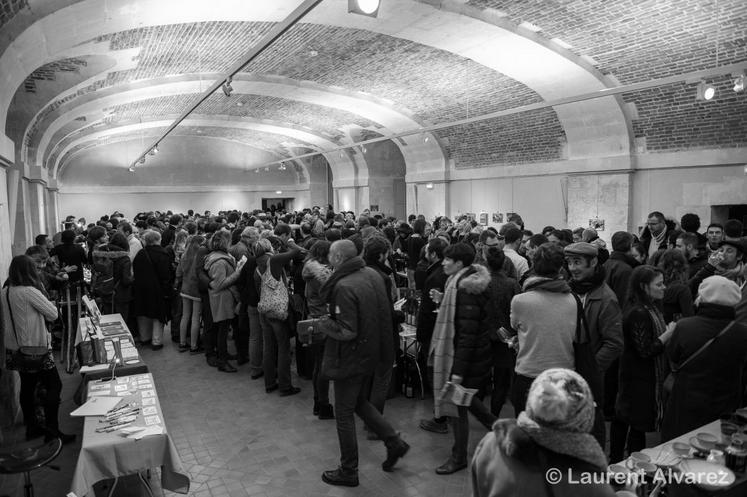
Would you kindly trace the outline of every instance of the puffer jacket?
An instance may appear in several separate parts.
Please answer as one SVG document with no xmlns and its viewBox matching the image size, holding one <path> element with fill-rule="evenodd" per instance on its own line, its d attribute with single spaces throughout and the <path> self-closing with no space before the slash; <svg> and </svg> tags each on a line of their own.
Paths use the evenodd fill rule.
<svg viewBox="0 0 747 497">
<path fill-rule="evenodd" d="M 326 302 L 320 294 L 321 286 L 328 280 L 332 273 L 332 269 L 328 266 L 321 263 L 315 260 L 309 260 L 304 265 L 302 271 L 302 277 L 306 283 L 305 290 L 305 296 L 309 314 L 310 317 L 319 317 L 328 313 Z"/>
<path fill-rule="evenodd" d="M 488 288 L 491 281 L 490 275 L 486 267 L 475 263 L 462 276 L 457 283 L 457 292 L 454 345 L 455 347 L 453 364 L 451 373 L 462 377 L 462 386 L 469 388 L 480 388 L 486 384 L 492 365 L 491 343 L 489 333 L 490 324 L 488 320 L 487 304 L 489 300 Z"/>
<path fill-rule="evenodd" d="M 508 497 L 521 496 L 544 497 L 614 497 L 615 493 L 609 485 L 602 483 L 579 484 L 583 474 L 602 473 L 605 469 L 573 457 L 551 451 L 538 445 L 519 427 L 514 419 L 502 419 L 493 424 L 493 430 L 483 438 L 476 449 L 470 470 L 470 477 L 473 497 Z M 550 467 L 560 470 L 561 479 L 557 484 L 549 485 L 545 476 Z M 602 475 L 598 474 L 595 481 L 602 481 Z M 569 481 L 568 474 L 572 476 L 573 482 Z M 546 466 L 541 463 L 544 456 Z"/>
<path fill-rule="evenodd" d="M 93 252 L 93 258 L 107 258 L 112 260 L 112 271 L 115 284 L 113 299 L 114 302 L 128 302 L 132 300 L 132 285 L 134 281 L 132 266 L 128 251 L 124 251 L 119 247 L 109 244 L 105 244 L 97 247 Z"/>
<path fill-rule="evenodd" d="M 225 252 L 216 250 L 212 252 L 206 257 L 204 265 L 205 269 L 210 277 L 210 284 L 208 293 L 213 321 L 216 323 L 222 321 L 232 319 L 236 316 L 235 311 L 236 304 L 239 300 L 239 294 L 235 284 L 240 275 L 240 271 L 236 271 L 236 263 L 232 256 Z"/>
</svg>

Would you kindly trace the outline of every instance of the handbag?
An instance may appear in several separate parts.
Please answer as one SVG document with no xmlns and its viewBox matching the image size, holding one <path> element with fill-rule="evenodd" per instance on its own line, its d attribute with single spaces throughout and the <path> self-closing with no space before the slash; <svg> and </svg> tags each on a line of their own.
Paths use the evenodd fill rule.
<svg viewBox="0 0 747 497">
<path fill-rule="evenodd" d="M 48 346 L 21 346 L 17 333 L 9 297 L 9 287 L 6 292 L 6 299 L 14 335 L 19 348 L 8 356 L 8 368 L 26 373 L 35 373 L 49 368 L 49 364 L 51 361 L 54 368 L 54 366 Z"/>
<path fill-rule="evenodd" d="M 668 396 L 672 392 L 676 378 L 676 374 L 690 362 L 699 355 L 713 343 L 718 338 L 726 333 L 737 321 L 732 321 L 717 335 L 709 340 L 695 352 L 677 367 L 673 365 L 671 366 L 671 370 L 665 379 L 662 385 L 663 390 Z"/>
<path fill-rule="evenodd" d="M 320 343 L 324 341 L 327 335 L 324 330 L 330 329 L 334 325 L 334 321 L 327 316 L 324 317 L 308 319 L 299 321 L 296 326 L 296 330 L 299 340 L 304 346 L 308 346 L 312 344 Z"/>
<path fill-rule="evenodd" d="M 257 308 L 260 313 L 272 318 L 284 321 L 288 318 L 289 298 L 289 294 L 285 282 L 285 277 L 284 272 L 281 280 L 276 280 L 272 275 L 269 261 L 267 267 L 261 278 L 261 284 L 260 299 Z M 259 269 L 255 270 L 259 273 Z"/>
<path fill-rule="evenodd" d="M 577 303 L 577 321 L 575 339 L 573 344 L 574 350 L 574 361 L 575 371 L 585 379 L 591 391 L 598 406 L 600 406 L 603 399 L 603 374 L 599 367 L 593 350 L 591 344 L 588 323 L 585 316 L 582 303 L 576 294 L 572 293 Z M 582 330 L 586 332 L 582 337 Z"/>
</svg>

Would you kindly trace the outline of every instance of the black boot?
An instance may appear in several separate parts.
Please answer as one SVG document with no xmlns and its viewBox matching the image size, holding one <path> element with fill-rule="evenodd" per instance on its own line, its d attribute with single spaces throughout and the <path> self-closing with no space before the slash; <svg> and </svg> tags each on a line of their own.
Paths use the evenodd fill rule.
<svg viewBox="0 0 747 497">
<path fill-rule="evenodd" d="M 326 405 L 321 405 L 318 416 L 320 420 L 323 420 L 334 419 L 334 414 L 332 405 L 328 404 L 324 404 Z"/>
<path fill-rule="evenodd" d="M 382 464 L 382 468 L 384 471 L 391 472 L 396 462 L 408 452 L 410 448 L 409 444 L 403 441 L 399 435 L 385 439 L 385 445 L 387 449 L 387 458 Z"/>
<path fill-rule="evenodd" d="M 335 469 L 337 470 L 325 471 L 322 475 L 322 480 L 326 483 L 332 485 L 355 487 L 359 485 L 359 482 L 357 472 L 346 472 L 341 468 Z"/>
</svg>

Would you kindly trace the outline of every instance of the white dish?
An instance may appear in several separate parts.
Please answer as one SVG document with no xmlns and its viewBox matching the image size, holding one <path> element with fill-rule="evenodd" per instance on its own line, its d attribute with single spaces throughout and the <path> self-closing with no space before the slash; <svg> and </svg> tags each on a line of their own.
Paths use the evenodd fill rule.
<svg viewBox="0 0 747 497">
<path fill-rule="evenodd" d="M 697 459 L 685 459 L 680 465 L 681 474 L 685 478 L 682 482 L 693 484 L 703 489 L 713 491 L 729 487 L 736 481 L 736 477 L 733 471 L 725 466 Z"/>
</svg>

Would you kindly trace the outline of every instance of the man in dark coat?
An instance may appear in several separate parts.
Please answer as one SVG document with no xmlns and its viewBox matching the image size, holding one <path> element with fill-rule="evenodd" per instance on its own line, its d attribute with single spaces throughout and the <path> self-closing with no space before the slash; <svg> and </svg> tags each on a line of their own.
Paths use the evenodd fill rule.
<svg viewBox="0 0 747 497">
<path fill-rule="evenodd" d="M 658 251 L 667 249 L 669 232 L 675 228 L 674 223 L 667 220 L 661 212 L 655 211 L 648 215 L 646 226 L 643 230 L 640 237 L 640 241 L 646 251 L 646 260 L 651 260 L 654 254 Z"/>
<path fill-rule="evenodd" d="M 667 356 L 672 364 L 681 365 L 711 339 L 716 339 L 676 373 L 674 385 L 665 407 L 662 425 L 662 440 L 666 441 L 686 433 L 712 421 L 722 414 L 732 412 L 743 404 L 741 384 L 747 350 L 747 326 L 737 322 L 722 335 L 718 336 L 735 318 L 735 307 L 742 297 L 738 284 L 721 276 L 712 276 L 705 279 L 699 288 L 697 315 L 679 320 L 666 349 Z"/>
<path fill-rule="evenodd" d="M 429 242 L 426 248 L 426 258 L 429 263 L 423 285 L 421 302 L 418 311 L 416 338 L 420 345 L 420 356 L 418 360 L 422 371 L 427 371 L 427 357 L 436 320 L 438 304 L 429 297 L 432 289 L 442 293 L 448 276 L 444 273 L 442 264 L 443 260 L 443 252 L 447 246 L 446 241 L 441 238 L 435 238 Z M 448 432 L 448 418 L 443 416 L 438 418 L 422 419 L 419 425 L 421 429 L 442 434 Z M 424 376 L 430 378 L 430 373 Z"/>
<path fill-rule="evenodd" d="M 391 471 L 394 465 L 409 449 L 409 445 L 402 440 L 391 425 L 368 400 L 371 378 L 377 365 L 386 361 L 393 362 L 392 351 L 392 334 L 384 331 L 391 328 L 391 305 L 381 276 L 373 269 L 366 267 L 353 242 L 349 240 L 341 240 L 333 243 L 328 257 L 335 272 L 320 291 L 328 303 L 333 322 L 323 327 L 327 337 L 322 365 L 322 374 L 334 381 L 336 422 L 341 454 L 341 463 L 338 469 L 324 472 L 321 479 L 330 485 L 358 486 L 358 453 L 354 417 L 355 412 L 384 442 L 387 449 L 387 457 L 381 468 L 386 471 Z"/>
</svg>

